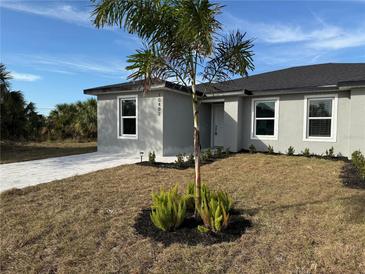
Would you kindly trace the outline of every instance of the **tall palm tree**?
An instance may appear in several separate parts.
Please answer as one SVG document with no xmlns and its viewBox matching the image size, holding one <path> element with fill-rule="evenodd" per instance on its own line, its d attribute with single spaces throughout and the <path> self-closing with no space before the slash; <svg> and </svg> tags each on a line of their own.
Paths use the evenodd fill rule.
<svg viewBox="0 0 365 274">
<path fill-rule="evenodd" d="M 6 70 L 6 68 L 5 64 L 1 63 L 0 64 L 0 103 L 2 103 L 4 99 L 4 94 L 9 91 L 10 87 L 10 81 L 8 81 L 12 79 L 12 77 L 9 71 Z"/>
<path fill-rule="evenodd" d="M 227 35 L 221 35 L 221 24 L 216 17 L 221 13 L 222 5 L 212 3 L 208 0 L 91 0 L 96 4 L 93 13 L 95 26 L 99 28 L 107 26 L 117 26 L 124 29 L 130 33 L 138 35 L 146 45 L 145 49 L 138 50 L 136 54 L 130 55 L 128 61 L 131 65 L 126 68 L 134 72 L 128 77 L 135 80 L 143 78 L 145 91 L 149 91 L 153 78 L 157 76 L 174 81 L 184 86 L 191 91 L 193 114 L 195 170 L 195 206 L 199 209 L 201 201 L 200 150 L 199 107 L 201 100 L 200 93 L 197 89 L 197 77 L 200 72 L 204 81 L 211 83 L 229 79 L 230 76 L 237 75 L 245 76 L 249 70 L 254 68 L 252 60 L 252 40 L 245 40 L 245 35 L 238 31 Z"/>
</svg>

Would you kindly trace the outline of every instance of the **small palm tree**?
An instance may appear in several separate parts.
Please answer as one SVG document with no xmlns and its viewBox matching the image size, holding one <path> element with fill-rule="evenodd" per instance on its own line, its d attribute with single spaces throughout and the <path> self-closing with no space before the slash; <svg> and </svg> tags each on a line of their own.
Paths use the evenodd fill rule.
<svg viewBox="0 0 365 274">
<path fill-rule="evenodd" d="M 191 92 L 193 113 L 195 170 L 195 199 L 196 207 L 199 208 L 201 203 L 200 148 L 199 109 L 202 90 L 197 89 L 198 79 L 200 73 L 202 78 L 208 84 L 228 79 L 234 75 L 246 76 L 249 70 L 254 68 L 252 60 L 252 40 L 245 40 L 245 35 L 238 31 L 227 35 L 220 35 L 221 24 L 216 18 L 221 12 L 222 6 L 205 0 L 91 0 L 96 5 L 93 14 L 95 27 L 114 26 L 123 27 L 130 33 L 138 35 L 145 42 L 145 47 L 129 57 L 128 61 L 131 65 L 126 68 L 133 71 L 129 77 L 134 80 L 144 79 L 144 90 L 148 91 L 154 78 L 157 77 L 170 80 L 182 85 Z"/>
</svg>

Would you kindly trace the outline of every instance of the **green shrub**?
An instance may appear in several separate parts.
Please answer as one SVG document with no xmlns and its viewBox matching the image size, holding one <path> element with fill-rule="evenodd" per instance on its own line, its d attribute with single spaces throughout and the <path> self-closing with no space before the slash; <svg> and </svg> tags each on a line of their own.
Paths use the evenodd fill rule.
<svg viewBox="0 0 365 274">
<path fill-rule="evenodd" d="M 249 153 L 254 154 L 252 153 L 256 153 L 256 148 L 252 143 L 249 147 Z"/>
<path fill-rule="evenodd" d="M 149 151 L 148 160 L 150 164 L 154 164 L 155 162 L 156 156 L 154 151 L 150 152 Z"/>
<path fill-rule="evenodd" d="M 214 155 L 216 158 L 222 158 L 223 156 L 223 148 L 219 146 L 219 147 L 216 148 Z"/>
<path fill-rule="evenodd" d="M 200 216 L 205 226 L 198 226 L 198 230 L 203 233 L 210 231 L 215 232 L 219 232 L 228 227 L 230 215 L 229 210 L 232 205 L 232 199 L 226 193 L 222 192 L 214 193 L 210 192 L 208 188 L 204 185 L 202 188 L 201 198 L 202 198 L 201 206 L 198 210 Z"/>
<path fill-rule="evenodd" d="M 334 148 L 333 145 L 330 149 L 325 151 L 325 155 L 328 157 L 334 157 Z"/>
<path fill-rule="evenodd" d="M 273 146 L 269 145 L 268 148 L 268 153 L 270 154 L 274 154 L 274 151 Z"/>
<path fill-rule="evenodd" d="M 187 158 L 187 162 L 189 165 L 193 165 L 195 162 L 194 154 L 190 154 Z"/>
<path fill-rule="evenodd" d="M 210 148 L 209 147 L 206 151 L 206 155 L 207 159 L 208 160 L 212 158 L 212 153 Z"/>
<path fill-rule="evenodd" d="M 226 212 L 230 212 L 232 209 L 233 203 L 233 199 L 225 192 L 221 191 L 217 191 L 215 195 L 220 202 L 221 200 L 222 205 L 224 208 Z"/>
<path fill-rule="evenodd" d="M 186 202 L 186 207 L 188 211 L 194 211 L 195 207 L 195 199 L 194 201 L 195 194 L 195 184 L 196 183 L 192 182 L 188 184 L 185 191 L 184 198 Z"/>
<path fill-rule="evenodd" d="M 164 231 L 172 231 L 176 229 L 181 225 L 185 218 L 186 212 L 186 203 L 184 197 L 178 194 L 178 184 L 174 187 L 166 192 L 162 190 L 158 193 L 152 193 L 152 201 L 151 212 L 150 217 L 154 225 L 158 228 Z"/>
<path fill-rule="evenodd" d="M 226 148 L 225 153 L 225 154 L 227 157 L 230 153 L 230 148 Z"/>
<path fill-rule="evenodd" d="M 361 177 L 365 180 L 365 156 L 360 152 L 362 151 L 358 150 L 352 153 L 352 161 L 353 165 L 357 168 Z"/>
<path fill-rule="evenodd" d="M 308 157 L 310 157 L 310 152 L 309 148 L 305 148 L 303 152 L 302 151 L 303 156 Z"/>
<path fill-rule="evenodd" d="M 232 208 L 233 204 L 233 200 L 232 199 L 227 193 L 223 191 L 219 191 L 215 192 L 211 191 L 210 190 L 206 184 L 202 184 L 201 189 L 201 197 L 205 196 L 208 200 L 210 200 L 212 196 L 213 197 L 220 200 L 226 212 L 230 212 Z M 195 193 L 195 184 L 196 183 L 192 182 L 187 185 L 185 192 L 183 196 L 185 198 L 188 211 L 189 210 L 194 210 L 195 208 L 195 199 L 194 201 Z"/>
<path fill-rule="evenodd" d="M 289 146 L 287 153 L 287 155 L 292 156 L 294 155 L 295 150 L 293 146 Z"/>
<path fill-rule="evenodd" d="M 175 164 L 179 167 L 183 167 L 185 162 L 184 159 L 185 155 L 183 154 L 178 154 L 176 155 L 177 159 L 175 160 Z"/>
<path fill-rule="evenodd" d="M 200 157 L 202 162 L 209 162 L 207 161 L 211 160 L 212 156 L 212 153 L 210 149 L 209 148 L 206 150 L 204 150 L 201 152 L 201 156 Z"/>
</svg>

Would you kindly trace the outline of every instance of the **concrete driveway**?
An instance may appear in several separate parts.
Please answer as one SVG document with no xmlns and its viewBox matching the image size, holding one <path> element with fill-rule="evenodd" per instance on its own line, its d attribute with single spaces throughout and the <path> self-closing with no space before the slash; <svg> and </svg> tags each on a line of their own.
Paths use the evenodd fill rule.
<svg viewBox="0 0 365 274">
<path fill-rule="evenodd" d="M 84 154 L 53 158 L 5 164 L 0 164 L 0 192 L 6 190 L 13 188 L 21 188 L 48 182 L 74 176 L 88 173 L 107 168 L 115 167 L 120 165 L 131 164 L 139 162 L 140 158 L 136 157 L 129 158 L 123 157 L 119 154 L 115 154 L 95 152 Z M 156 157 L 156 161 L 163 162 L 173 162 L 176 157 Z M 146 156 L 142 159 L 146 161 Z"/>
</svg>

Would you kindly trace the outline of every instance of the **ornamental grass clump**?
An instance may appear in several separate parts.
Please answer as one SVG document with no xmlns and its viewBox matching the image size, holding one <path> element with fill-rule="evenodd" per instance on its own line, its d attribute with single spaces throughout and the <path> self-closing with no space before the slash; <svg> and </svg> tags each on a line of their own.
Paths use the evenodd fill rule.
<svg viewBox="0 0 365 274">
<path fill-rule="evenodd" d="M 186 214 L 186 203 L 185 199 L 182 195 L 178 194 L 178 185 L 175 185 L 171 190 L 167 191 L 162 190 L 158 193 L 152 193 L 152 201 L 151 212 L 150 216 L 151 220 L 156 227 L 164 231 L 173 231 L 177 229 L 183 222 L 185 218 Z"/>
<path fill-rule="evenodd" d="M 153 223 L 156 227 L 164 231 L 174 231 L 182 224 L 188 212 L 191 214 L 196 212 L 204 224 L 198 226 L 198 231 L 203 232 L 212 232 L 216 233 L 226 229 L 229 223 L 230 215 L 230 211 L 232 210 L 233 202 L 232 198 L 225 191 L 211 191 L 206 184 L 203 184 L 201 188 L 201 196 L 202 202 L 199 208 L 196 208 L 195 199 L 195 185 L 193 182 L 188 184 L 185 191 L 182 195 L 178 193 L 178 185 L 167 191 L 162 190 L 158 193 L 152 193 L 152 200 L 153 202 L 151 208 L 152 211 L 150 216 Z"/>
<path fill-rule="evenodd" d="M 293 146 L 289 146 L 288 150 L 287 151 L 287 155 L 292 156 L 294 155 L 295 151 L 294 147 Z"/>
<path fill-rule="evenodd" d="M 195 208 L 195 199 L 194 201 L 195 193 L 195 186 L 194 182 L 192 182 L 187 185 L 184 195 L 187 210 L 193 212 Z"/>
<path fill-rule="evenodd" d="M 302 151 L 303 156 L 308 157 L 310 157 L 311 156 L 309 148 L 305 148 L 303 152 Z"/>
<path fill-rule="evenodd" d="M 222 192 L 210 192 L 208 188 L 202 188 L 202 200 L 200 208 L 198 208 L 198 212 L 202 220 L 204 225 L 199 225 L 198 230 L 203 233 L 211 232 L 216 233 L 226 229 L 229 223 L 230 215 L 229 211 L 232 205 L 232 201 L 230 197 L 226 193 Z"/>
</svg>

